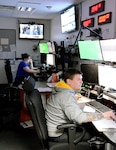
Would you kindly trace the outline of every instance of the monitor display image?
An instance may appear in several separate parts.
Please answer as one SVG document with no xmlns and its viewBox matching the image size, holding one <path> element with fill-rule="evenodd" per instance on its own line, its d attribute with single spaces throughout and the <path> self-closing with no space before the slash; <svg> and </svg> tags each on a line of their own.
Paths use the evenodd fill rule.
<svg viewBox="0 0 116 150">
<path fill-rule="evenodd" d="M 49 48 L 47 43 L 39 43 L 39 49 L 40 53 L 49 53 Z"/>
<path fill-rule="evenodd" d="M 83 41 L 78 41 L 78 45 L 79 49 L 80 59 L 91 60 L 95 60 L 102 61 L 103 59 L 102 53 L 101 49 L 100 42 L 99 40 L 92 40 L 94 41 L 90 40 L 87 40 Z"/>
<path fill-rule="evenodd" d="M 113 66 L 103 65 L 98 65 L 98 81 L 99 85 L 105 87 L 107 89 L 112 89 L 116 90 L 116 68 L 112 67 Z"/>
<path fill-rule="evenodd" d="M 47 42 L 49 51 L 49 53 L 51 53 L 55 54 L 55 47 L 54 42 Z"/>
<path fill-rule="evenodd" d="M 31 39 L 40 40 L 44 39 L 44 24 L 33 24 L 27 23 L 29 24 L 24 23 L 20 23 L 22 24 L 19 24 L 19 38 L 22 39 Z"/>
<path fill-rule="evenodd" d="M 74 6 L 70 6 L 72 7 L 68 8 L 61 13 L 61 25 L 62 33 L 67 33 L 68 32 L 75 31 L 77 29 L 76 16 L 76 7 Z"/>
<path fill-rule="evenodd" d="M 55 66 L 55 55 L 53 54 L 47 54 L 46 59 L 46 64 L 48 65 Z"/>
<path fill-rule="evenodd" d="M 105 40 L 100 40 L 101 47 L 104 60 L 104 61 L 115 62 L 116 62 L 116 39 L 109 39 Z"/>
<path fill-rule="evenodd" d="M 97 85 L 98 83 L 98 65 L 94 64 L 81 64 L 81 71 L 83 75 L 83 81 L 84 83 L 95 84 Z"/>
</svg>

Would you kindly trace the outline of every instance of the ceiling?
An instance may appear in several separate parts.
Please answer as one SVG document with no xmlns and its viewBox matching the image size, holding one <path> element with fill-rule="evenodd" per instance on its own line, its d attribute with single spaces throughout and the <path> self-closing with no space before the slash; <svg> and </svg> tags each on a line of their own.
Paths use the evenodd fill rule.
<svg viewBox="0 0 116 150">
<path fill-rule="evenodd" d="M 73 4 L 77 4 L 83 1 L 86 1 L 84 0 L 0 0 L 0 17 L 5 17 L 22 18 L 31 18 L 38 19 L 36 18 L 43 19 L 53 19 L 58 13 L 59 15 L 61 11 L 66 8 Z M 18 6 L 25 7 L 30 7 L 34 9 L 32 12 L 30 12 L 18 11 Z"/>
</svg>

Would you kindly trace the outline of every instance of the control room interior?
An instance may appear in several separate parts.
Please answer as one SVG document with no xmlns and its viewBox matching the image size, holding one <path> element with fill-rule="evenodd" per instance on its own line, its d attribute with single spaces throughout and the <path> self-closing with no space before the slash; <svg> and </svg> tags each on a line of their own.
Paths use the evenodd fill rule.
<svg viewBox="0 0 116 150">
<path fill-rule="evenodd" d="M 67 0 L 56 1 L 50 0 L 49 2 L 46 0 L 26 0 L 18 1 L 20 0 L 13 1 L 8 0 L 4 1 L 0 1 L 0 67 L 0 97 L 1 101 L 0 112 L 0 148 L 3 150 L 10 149 L 14 150 L 15 148 L 25 150 L 29 150 L 41 148 L 38 138 L 34 130 L 27 128 L 22 128 L 21 123 L 27 117 L 25 121 L 31 120 L 29 114 L 24 115 L 24 110 L 20 111 L 24 105 L 24 94 L 22 91 L 11 94 L 9 89 L 11 88 L 15 78 L 18 65 L 22 61 L 21 56 L 22 53 L 28 53 L 31 57 L 33 61 L 33 69 L 40 69 L 40 73 L 34 74 L 34 78 L 38 83 L 42 84 L 42 82 L 53 82 L 51 79 L 53 74 L 59 73 L 58 76 L 57 81 L 62 80 L 64 72 L 70 68 L 76 68 L 82 72 L 83 80 L 81 95 L 88 98 L 93 99 L 116 111 L 116 16 L 115 18 L 116 10 L 116 1 L 112 0 L 112 3 L 108 0 Z M 5 66 L 7 62 L 10 63 L 12 77 L 12 81 L 9 83 L 10 74 L 7 74 L 5 70 Z M 21 104 L 14 104 L 9 110 L 9 104 L 7 108 L 6 105 L 7 101 L 12 101 L 12 98 L 16 100 L 18 98 Z M 15 116 L 10 115 L 9 112 L 15 106 L 16 113 Z M 20 119 L 20 123 L 14 125 L 15 120 L 13 120 L 13 117 Z M 116 150 L 116 141 L 113 148 L 107 148 L 107 150 Z M 49 96 L 49 91 L 46 96 L 46 100 Z M 45 99 L 42 105 L 46 105 Z M 28 11 L 29 8 L 32 8 L 31 12 Z M 42 95 L 43 98 L 46 95 Z M 37 32 L 38 27 L 39 31 Z M 7 100 L 4 98 L 7 97 Z"/>
</svg>

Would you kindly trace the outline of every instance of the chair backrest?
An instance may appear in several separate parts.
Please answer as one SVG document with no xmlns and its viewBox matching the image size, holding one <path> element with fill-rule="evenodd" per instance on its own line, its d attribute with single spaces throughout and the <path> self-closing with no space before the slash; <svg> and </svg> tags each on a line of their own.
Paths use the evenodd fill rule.
<svg viewBox="0 0 116 150">
<path fill-rule="evenodd" d="M 33 77 L 31 76 L 27 76 L 29 77 L 25 77 L 22 83 L 22 87 L 26 93 L 31 92 L 34 90 L 35 85 L 35 81 Z"/>
<path fill-rule="evenodd" d="M 34 84 L 35 85 L 32 81 L 34 79 L 30 79 L 23 83 L 23 85 L 26 95 L 25 94 L 25 99 L 27 106 L 28 109 L 31 116 L 32 121 L 36 130 L 38 136 L 40 140 L 43 147 L 44 148 L 48 148 L 48 135 L 46 121 L 45 117 L 45 113 L 44 108 L 42 102 L 41 95 L 38 90 L 33 88 Z"/>
<path fill-rule="evenodd" d="M 13 77 L 11 69 L 10 61 L 8 60 L 6 60 L 5 64 L 5 68 L 6 76 L 8 81 L 8 85 L 9 84 L 13 83 Z"/>
</svg>

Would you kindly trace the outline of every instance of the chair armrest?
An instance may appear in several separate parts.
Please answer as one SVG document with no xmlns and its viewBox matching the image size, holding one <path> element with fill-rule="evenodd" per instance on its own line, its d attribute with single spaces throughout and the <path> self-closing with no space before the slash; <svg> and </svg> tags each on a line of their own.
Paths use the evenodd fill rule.
<svg viewBox="0 0 116 150">
<path fill-rule="evenodd" d="M 78 126 L 76 124 L 72 123 L 63 123 L 65 124 L 58 125 L 57 128 L 58 129 L 71 128 L 76 128 Z"/>
<path fill-rule="evenodd" d="M 60 129 L 67 128 L 68 130 L 68 138 L 69 146 L 69 150 L 75 150 L 75 143 L 74 142 L 76 133 L 76 129 L 77 125 L 74 123 L 64 123 L 66 124 L 58 125 L 57 128 Z"/>
<path fill-rule="evenodd" d="M 85 128 L 84 128 L 81 126 L 76 127 L 82 129 L 82 133 L 81 134 L 78 138 L 74 140 L 74 144 L 76 144 L 80 142 L 84 136 L 85 134 Z"/>
<path fill-rule="evenodd" d="M 58 125 L 57 128 L 60 129 L 67 128 L 68 130 L 69 136 L 69 140 L 71 135 L 71 142 L 73 140 L 73 143 L 76 144 L 77 144 L 81 141 L 85 134 L 85 128 L 80 125 L 79 125 L 75 123 L 64 123 L 66 124 Z M 81 135 L 76 139 L 75 140 L 76 129 L 78 133 L 78 128 L 80 130 L 81 128 L 82 132 Z M 74 139 L 72 139 L 72 138 L 73 138 Z"/>
</svg>

